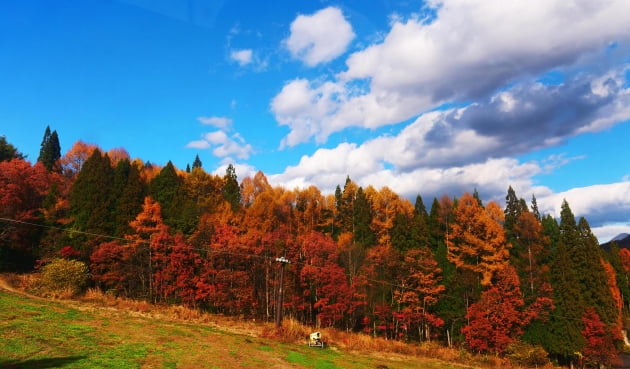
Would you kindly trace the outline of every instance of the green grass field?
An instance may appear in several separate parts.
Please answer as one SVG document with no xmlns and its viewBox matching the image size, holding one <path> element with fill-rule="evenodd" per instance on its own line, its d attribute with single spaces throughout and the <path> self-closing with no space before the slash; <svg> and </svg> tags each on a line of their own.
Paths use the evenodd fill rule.
<svg viewBox="0 0 630 369">
<path fill-rule="evenodd" d="M 0 368 L 240 368 L 402 368 L 451 369 L 463 367 L 456 364 L 448 364 L 441 361 L 396 355 L 368 355 L 348 353 L 330 348 L 326 349 L 310 348 L 306 345 L 280 343 L 273 340 L 225 331 L 205 324 L 154 318 L 118 309 L 85 305 L 78 302 L 53 301 L 23 296 L 0 290 Z"/>
</svg>

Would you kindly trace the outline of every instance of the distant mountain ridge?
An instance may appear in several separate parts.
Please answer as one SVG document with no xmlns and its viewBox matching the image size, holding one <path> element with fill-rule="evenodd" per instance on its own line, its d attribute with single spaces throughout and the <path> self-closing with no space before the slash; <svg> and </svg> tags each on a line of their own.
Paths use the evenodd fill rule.
<svg viewBox="0 0 630 369">
<path fill-rule="evenodd" d="M 606 250 L 610 250 L 610 245 L 611 247 L 612 242 L 615 242 L 620 249 L 625 248 L 630 249 L 630 234 L 625 233 L 621 233 L 610 240 L 610 241 L 600 244 L 600 247 Z"/>
</svg>

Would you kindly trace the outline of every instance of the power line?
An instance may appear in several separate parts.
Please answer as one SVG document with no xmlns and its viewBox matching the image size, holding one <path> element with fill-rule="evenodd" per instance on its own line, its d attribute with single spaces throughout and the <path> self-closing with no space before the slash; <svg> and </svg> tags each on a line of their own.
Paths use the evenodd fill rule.
<svg viewBox="0 0 630 369">
<path fill-rule="evenodd" d="M 151 245 L 151 241 L 145 240 L 138 240 L 102 234 L 71 229 L 13 219 L 0 217 L 0 221 L 55 230 L 71 233 L 82 234 L 87 236 L 96 237 L 121 241 L 128 243 Z M 203 253 L 224 254 L 246 258 L 257 258 L 271 262 L 274 258 L 273 256 L 258 255 L 250 253 L 239 253 L 229 250 L 216 250 L 187 247 L 188 250 L 192 250 Z M 364 277 L 365 281 L 403 290 L 413 291 L 417 291 L 417 289 L 395 283 Z M 292 261 L 289 263 L 303 266 L 308 266 L 322 270 L 324 266 L 317 266 L 306 262 L 296 261 Z M 437 295 L 441 298 L 445 297 L 456 300 L 461 300 L 462 296 L 456 296 L 442 293 Z M 549 316 L 569 320 L 581 321 L 582 320 L 550 313 Z M 287 261 L 281 264 L 282 270 L 289 261 L 283 256 L 274 259 L 281 261 L 277 259 L 283 259 Z M 161 244 L 163 247 L 172 249 L 176 247 L 174 244 Z M 349 273 L 344 273 L 345 276 L 350 278 L 354 277 Z"/>
</svg>

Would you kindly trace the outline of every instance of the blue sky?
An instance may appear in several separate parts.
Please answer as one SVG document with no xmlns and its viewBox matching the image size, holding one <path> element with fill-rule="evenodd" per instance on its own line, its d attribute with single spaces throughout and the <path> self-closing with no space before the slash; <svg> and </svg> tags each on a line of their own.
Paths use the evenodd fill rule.
<svg viewBox="0 0 630 369">
<path fill-rule="evenodd" d="M 542 211 L 557 216 L 563 199 L 567 199 L 576 216 L 586 216 L 599 239 L 605 241 L 622 232 L 630 233 L 630 169 L 627 164 L 630 129 L 630 3 L 623 1 L 539 0 L 515 2 L 501 0 L 359 1 L 276 1 L 147 0 L 23 1 L 0 3 L 0 134 L 35 161 L 46 125 L 58 132 L 64 154 L 78 139 L 105 149 L 124 147 L 132 157 L 163 165 L 169 160 L 182 169 L 199 155 L 206 171 L 224 174 L 227 163 L 234 163 L 240 179 L 262 170 L 272 184 L 290 188 L 314 185 L 328 193 L 349 176 L 361 186 L 387 187 L 410 199 L 420 193 L 427 203 L 445 193 L 455 197 L 477 188 L 483 198 L 503 204 L 508 185 L 528 201 L 534 194 Z"/>
</svg>

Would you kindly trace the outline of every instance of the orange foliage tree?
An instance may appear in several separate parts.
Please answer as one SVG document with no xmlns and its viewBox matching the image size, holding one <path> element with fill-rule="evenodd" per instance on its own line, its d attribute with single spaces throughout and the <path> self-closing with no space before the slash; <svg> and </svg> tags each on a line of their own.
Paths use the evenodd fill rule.
<svg viewBox="0 0 630 369">
<path fill-rule="evenodd" d="M 584 359 L 587 363 L 594 365 L 594 367 L 599 367 L 603 364 L 606 368 L 617 362 L 619 352 L 614 344 L 614 338 L 607 329 L 594 308 L 590 307 L 586 309 L 582 319 L 584 326 L 582 333 L 586 342 L 586 346 L 583 351 Z"/>
<path fill-rule="evenodd" d="M 85 162 L 92 154 L 95 149 L 99 149 L 97 145 L 89 144 L 79 140 L 73 144 L 73 145 L 60 160 L 60 163 L 62 167 L 63 174 L 69 177 L 74 178 L 81 170 Z"/>
<path fill-rule="evenodd" d="M 446 241 L 448 250 L 448 260 L 457 267 L 473 271 L 481 275 L 480 283 L 484 286 L 488 286 L 495 272 L 503 268 L 508 261 L 510 244 L 506 241 L 504 231 L 500 223 L 503 218 L 503 213 L 497 203 L 491 201 L 484 209 L 472 195 L 465 193 L 459 201 L 454 211 L 454 222 L 451 226 L 451 232 Z"/>
<path fill-rule="evenodd" d="M 477 351 L 484 352 L 503 353 L 509 344 L 513 342 L 522 332 L 522 328 L 529 323 L 530 316 L 522 311 L 524 304 L 520 289 L 520 281 L 513 267 L 507 266 L 498 271 L 496 283 L 482 293 L 480 300 L 470 306 L 466 315 L 470 323 L 461 329 L 469 347 Z"/>
<path fill-rule="evenodd" d="M 39 253 L 37 246 L 40 230 L 24 223 L 39 223 L 43 208 L 43 204 L 52 186 L 56 183 L 60 183 L 60 179 L 56 173 L 47 171 L 43 164 L 39 162 L 33 165 L 21 159 L 11 159 L 13 160 L 0 162 L 0 217 L 8 219 L 0 222 L 0 268 L 9 267 L 18 269 L 31 268 Z M 11 255 L 3 256 L 3 252 Z"/>
<path fill-rule="evenodd" d="M 401 307 L 402 316 L 408 329 L 417 328 L 419 339 L 430 340 L 431 336 L 431 327 L 441 327 L 444 322 L 437 316 L 431 312 L 430 308 L 438 302 L 440 295 L 445 289 L 444 285 L 440 284 L 441 278 L 441 270 L 427 246 L 407 251 L 403 258 L 400 272 L 400 288 L 396 289 L 394 296 Z"/>
</svg>

